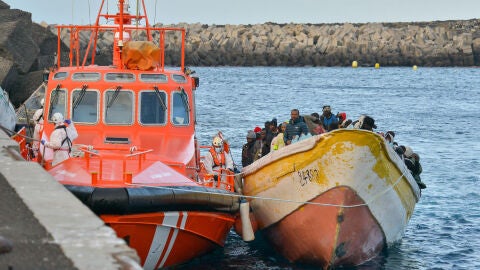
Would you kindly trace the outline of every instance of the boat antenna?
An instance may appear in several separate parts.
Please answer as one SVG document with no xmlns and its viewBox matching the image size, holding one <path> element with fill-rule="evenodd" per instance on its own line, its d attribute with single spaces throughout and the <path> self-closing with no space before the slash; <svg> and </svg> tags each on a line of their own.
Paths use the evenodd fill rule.
<svg viewBox="0 0 480 270">
<path fill-rule="evenodd" d="M 138 29 L 139 23 L 139 19 L 138 19 L 140 15 L 139 2 L 139 0 L 137 0 L 136 3 L 136 26 Z"/>
<path fill-rule="evenodd" d="M 154 13 L 155 11 L 154 16 L 154 21 L 153 25 L 156 25 L 156 20 L 157 10 L 157 6 L 158 0 L 155 0 Z"/>
<path fill-rule="evenodd" d="M 91 15 L 91 11 L 90 0 L 88 0 L 88 7 L 89 21 L 90 26 L 92 24 Z"/>
<path fill-rule="evenodd" d="M 74 21 L 74 4 L 75 0 L 72 0 L 71 10 L 71 14 L 72 22 L 71 22 L 73 25 Z"/>
</svg>

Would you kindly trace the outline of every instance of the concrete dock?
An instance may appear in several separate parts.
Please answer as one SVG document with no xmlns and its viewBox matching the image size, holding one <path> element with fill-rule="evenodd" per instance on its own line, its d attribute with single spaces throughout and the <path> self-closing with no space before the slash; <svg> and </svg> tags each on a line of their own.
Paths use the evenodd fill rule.
<svg viewBox="0 0 480 270">
<path fill-rule="evenodd" d="M 142 269 L 139 263 L 139 259 L 135 251 L 126 245 L 125 241 L 117 237 L 114 231 L 108 226 L 59 183 L 55 180 L 37 163 L 18 160 L 18 145 L 0 130 L 0 269 L 16 270 L 23 269 L 62 269 L 66 270 L 75 269 L 83 270 L 112 269 Z M 2 252 L 2 242 L 4 245 L 3 250 L 8 252 Z"/>
</svg>

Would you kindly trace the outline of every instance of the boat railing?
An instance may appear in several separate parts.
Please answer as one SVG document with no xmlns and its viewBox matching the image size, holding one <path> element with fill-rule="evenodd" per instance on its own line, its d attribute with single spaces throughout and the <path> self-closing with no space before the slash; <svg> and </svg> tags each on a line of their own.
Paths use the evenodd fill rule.
<svg viewBox="0 0 480 270">
<path fill-rule="evenodd" d="M 79 150 L 84 154 L 83 156 L 86 162 L 86 168 L 89 172 L 91 165 L 91 161 L 94 157 L 98 162 L 98 171 L 91 172 L 93 186 L 103 179 L 102 175 L 103 167 L 103 160 L 122 160 L 122 171 L 123 179 L 124 183 L 128 184 L 132 184 L 133 172 L 127 172 L 127 161 L 138 157 L 137 171 L 141 171 L 143 162 L 145 162 L 147 153 L 153 152 L 153 149 L 143 150 L 128 148 L 111 148 L 107 147 L 97 148 L 80 147 Z"/>
<path fill-rule="evenodd" d="M 115 25 L 87 25 L 83 26 L 73 25 L 56 25 L 58 38 L 57 45 L 57 61 L 56 66 L 61 68 L 62 56 L 61 44 L 62 30 L 69 31 L 70 49 L 68 59 L 69 57 L 69 66 L 74 66 L 81 67 L 85 66 L 89 55 L 91 57 L 91 65 L 95 65 L 95 59 L 98 35 L 98 32 L 119 31 L 119 27 Z M 186 31 L 184 28 L 168 27 L 134 26 L 124 26 L 122 31 L 133 31 L 150 33 L 150 36 L 143 38 L 155 43 L 160 49 L 160 53 L 158 61 L 158 68 L 163 71 L 165 67 L 165 55 L 167 51 L 166 37 L 167 33 L 178 33 L 181 35 L 181 39 L 174 38 L 174 42 L 179 42 L 180 48 L 180 70 L 183 71 L 185 66 L 185 43 Z M 81 32 L 90 32 L 90 38 L 87 47 L 83 53 L 85 54 L 81 56 L 80 46 Z M 114 54 L 117 53 L 121 56 L 122 47 L 130 40 L 125 39 L 123 40 L 115 40 L 113 45 L 114 47 Z M 123 62 L 117 66 L 120 70 L 124 68 Z M 158 33 L 158 38 L 153 38 L 154 33 Z"/>
<path fill-rule="evenodd" d="M 221 168 L 222 169 L 216 170 L 215 169 L 215 174 L 204 174 L 203 181 L 202 181 L 198 183 L 204 186 L 211 187 L 219 189 L 223 189 L 229 191 L 234 192 L 234 173 L 229 170 Z M 217 176 L 216 178 L 214 177 Z"/>
</svg>

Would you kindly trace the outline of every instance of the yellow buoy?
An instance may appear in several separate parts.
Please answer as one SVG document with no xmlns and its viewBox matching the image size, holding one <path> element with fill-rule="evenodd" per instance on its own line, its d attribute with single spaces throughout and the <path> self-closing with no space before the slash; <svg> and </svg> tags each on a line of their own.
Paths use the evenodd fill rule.
<svg viewBox="0 0 480 270">
<path fill-rule="evenodd" d="M 413 68 L 413 70 L 417 70 L 417 65 L 414 65 Z"/>
<path fill-rule="evenodd" d="M 379 69 L 380 68 L 380 64 L 378 63 L 375 64 L 375 69 Z"/>
<path fill-rule="evenodd" d="M 358 66 L 358 62 L 357 61 L 353 61 L 352 64 L 352 68 L 357 68 Z"/>
</svg>

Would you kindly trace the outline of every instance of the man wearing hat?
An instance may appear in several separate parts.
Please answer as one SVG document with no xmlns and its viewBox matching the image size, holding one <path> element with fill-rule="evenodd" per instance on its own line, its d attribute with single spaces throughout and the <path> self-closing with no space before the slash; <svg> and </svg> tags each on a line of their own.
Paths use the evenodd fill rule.
<svg viewBox="0 0 480 270">
<path fill-rule="evenodd" d="M 247 143 L 243 145 L 242 150 L 242 167 L 245 167 L 251 164 L 254 160 L 254 147 L 256 139 L 256 135 L 254 131 L 253 130 L 249 130 L 246 137 Z"/>
<path fill-rule="evenodd" d="M 363 120 L 363 125 L 359 128 L 366 130 L 373 131 L 374 127 L 376 129 L 377 127 L 374 122 L 375 122 L 373 118 L 369 116 L 366 115 Z"/>
<path fill-rule="evenodd" d="M 323 112 L 321 116 L 320 115 L 320 120 L 323 126 L 324 130 L 329 131 L 333 130 L 334 128 L 332 127 L 338 127 L 338 120 L 337 116 L 331 113 L 331 108 L 329 105 L 325 105 L 322 110 Z"/>
</svg>

